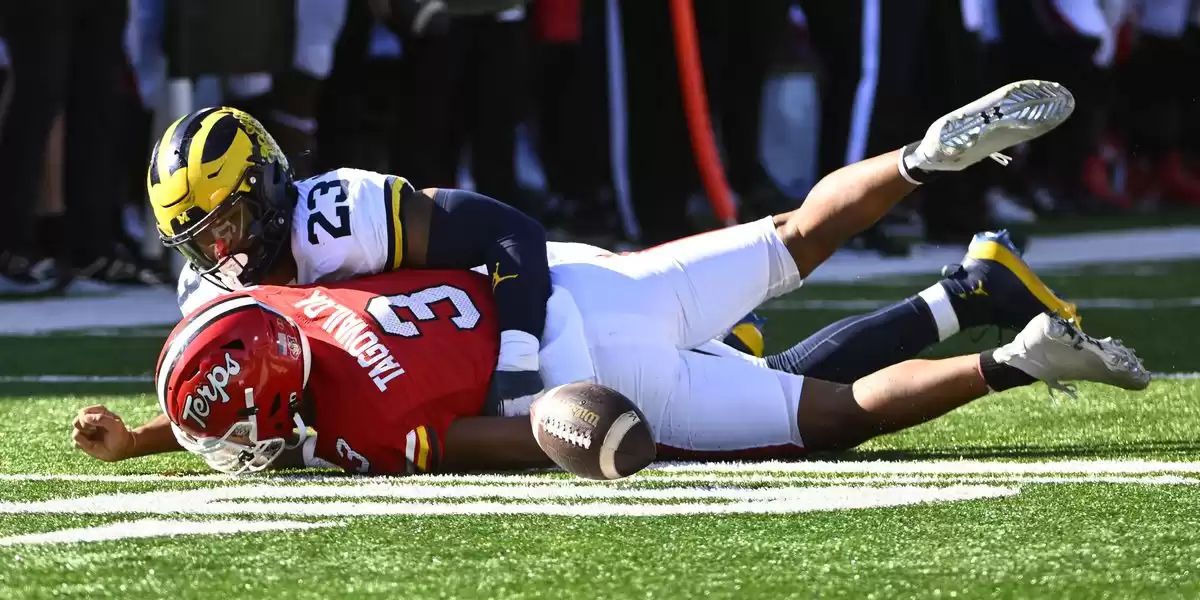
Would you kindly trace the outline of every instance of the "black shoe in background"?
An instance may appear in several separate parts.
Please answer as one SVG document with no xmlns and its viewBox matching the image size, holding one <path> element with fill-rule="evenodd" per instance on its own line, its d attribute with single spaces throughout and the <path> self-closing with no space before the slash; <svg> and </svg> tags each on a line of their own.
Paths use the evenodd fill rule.
<svg viewBox="0 0 1200 600">
<path fill-rule="evenodd" d="M 65 290 L 74 285 L 83 290 L 102 289 L 107 286 L 133 287 L 166 285 L 171 279 L 119 244 L 111 256 L 96 257 L 87 263 L 59 273 L 58 288 Z"/>
<path fill-rule="evenodd" d="M 25 257 L 5 251 L 0 251 L 0 295 L 12 295 L 16 296 L 41 294 L 51 291 L 54 287 L 53 279 L 45 277 L 42 270 L 36 268 L 38 264 Z"/>
</svg>

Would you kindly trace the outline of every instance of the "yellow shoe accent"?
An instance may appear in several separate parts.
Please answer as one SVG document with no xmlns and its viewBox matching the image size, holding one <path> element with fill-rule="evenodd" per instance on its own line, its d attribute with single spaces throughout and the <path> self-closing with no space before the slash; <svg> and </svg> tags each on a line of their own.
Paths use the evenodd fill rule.
<svg viewBox="0 0 1200 600">
<path fill-rule="evenodd" d="M 967 258 L 978 260 L 990 260 L 999 263 L 1014 273 L 1026 288 L 1051 312 L 1055 313 L 1069 321 L 1082 330 L 1081 319 L 1075 304 L 1060 299 L 1033 271 L 1024 260 L 1002 244 L 992 241 L 972 242 L 969 248 Z"/>
<path fill-rule="evenodd" d="M 750 353 L 759 358 L 763 357 L 765 344 L 762 332 L 752 323 L 739 323 L 732 329 L 731 334 L 737 338 L 746 348 Z"/>
</svg>

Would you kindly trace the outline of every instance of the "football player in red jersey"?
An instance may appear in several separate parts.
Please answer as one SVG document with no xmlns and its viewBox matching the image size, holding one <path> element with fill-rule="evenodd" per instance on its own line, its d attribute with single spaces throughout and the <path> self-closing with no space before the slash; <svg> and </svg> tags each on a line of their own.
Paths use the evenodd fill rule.
<svg viewBox="0 0 1200 600">
<path fill-rule="evenodd" d="M 358 473 L 413 473 L 439 470 L 441 441 L 455 418 L 482 415 L 492 370 L 499 348 L 498 319 L 489 279 L 472 271 L 402 271 L 325 287 L 257 287 L 210 302 L 175 329 L 161 354 L 156 380 L 160 401 L 181 446 L 201 455 L 215 468 L 226 471 L 257 470 L 271 464 L 287 446 L 296 449 L 282 464 L 340 467 Z M 319 435 L 307 437 L 307 427 L 314 427 Z M 294 431 L 301 437 L 288 443 Z"/>
</svg>

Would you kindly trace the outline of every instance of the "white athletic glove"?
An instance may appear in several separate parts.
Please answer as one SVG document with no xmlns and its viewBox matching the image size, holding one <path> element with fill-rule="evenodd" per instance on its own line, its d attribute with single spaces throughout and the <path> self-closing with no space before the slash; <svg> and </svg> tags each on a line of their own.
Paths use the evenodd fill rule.
<svg viewBox="0 0 1200 600">
<path fill-rule="evenodd" d="M 531 403 L 545 391 L 542 378 L 539 372 L 539 341 L 531 334 L 517 330 L 506 330 L 501 333 L 499 356 L 497 368 L 493 375 L 489 389 L 486 409 L 488 414 L 501 415 L 528 414 Z"/>
</svg>

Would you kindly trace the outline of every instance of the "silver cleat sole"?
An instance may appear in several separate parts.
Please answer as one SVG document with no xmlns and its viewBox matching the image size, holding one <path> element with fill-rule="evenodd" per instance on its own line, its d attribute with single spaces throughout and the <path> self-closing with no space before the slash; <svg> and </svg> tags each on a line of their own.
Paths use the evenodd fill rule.
<svg viewBox="0 0 1200 600">
<path fill-rule="evenodd" d="M 1074 350 L 1091 352 L 1102 360 L 1107 368 L 1107 371 L 1095 371 L 1099 377 L 1090 380 L 1130 390 L 1144 390 L 1149 386 L 1150 378 L 1141 361 L 1132 349 L 1125 347 L 1121 341 L 1110 338 L 1096 339 L 1079 330 L 1075 325 L 1057 315 L 1047 315 L 1050 320 L 1049 335 L 1059 343 L 1071 346 Z"/>
<path fill-rule="evenodd" d="M 1094 338 L 1084 333 L 1068 321 L 1058 316 L 1046 313 L 1038 316 L 1011 343 L 1000 349 L 994 355 L 998 361 L 1011 365 L 1047 383 L 1053 388 L 1073 393 L 1073 388 L 1062 384 L 1063 381 L 1091 381 L 1134 391 L 1147 389 L 1151 377 L 1133 350 L 1124 346 L 1120 340 Z"/>
<path fill-rule="evenodd" d="M 1039 80 L 1025 80 L 1006 85 L 985 96 L 942 117 L 930 126 L 921 147 L 930 164 L 927 168 L 951 170 L 960 165 L 964 167 L 983 159 L 988 155 L 1041 136 L 1059 126 L 1069 118 L 1075 108 L 1075 99 L 1069 90 L 1058 83 Z M 936 139 L 938 148 L 923 147 Z M 977 147 L 987 145 L 986 151 Z"/>
</svg>

